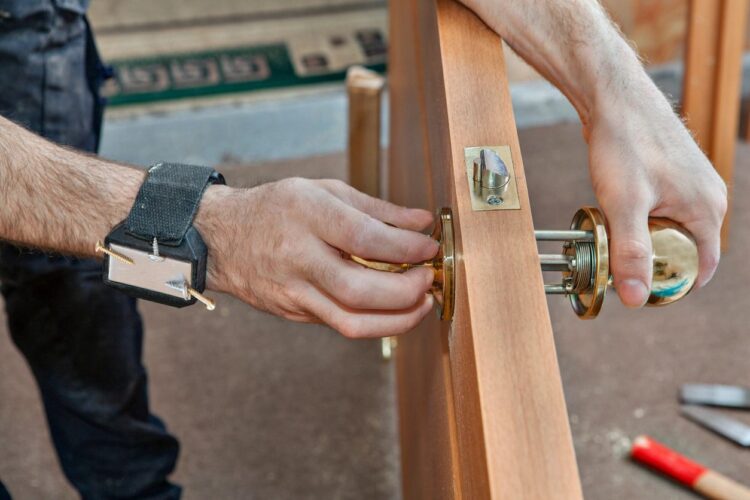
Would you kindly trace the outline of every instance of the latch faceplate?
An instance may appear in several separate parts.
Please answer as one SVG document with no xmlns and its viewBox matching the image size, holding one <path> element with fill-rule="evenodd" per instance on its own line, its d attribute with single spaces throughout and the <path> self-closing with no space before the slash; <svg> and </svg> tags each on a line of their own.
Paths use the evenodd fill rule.
<svg viewBox="0 0 750 500">
<path fill-rule="evenodd" d="M 507 210 L 520 209 L 515 173 L 510 148 L 506 146 L 479 146 L 465 148 L 464 153 L 468 184 L 471 195 L 472 207 L 474 211 Z"/>
</svg>

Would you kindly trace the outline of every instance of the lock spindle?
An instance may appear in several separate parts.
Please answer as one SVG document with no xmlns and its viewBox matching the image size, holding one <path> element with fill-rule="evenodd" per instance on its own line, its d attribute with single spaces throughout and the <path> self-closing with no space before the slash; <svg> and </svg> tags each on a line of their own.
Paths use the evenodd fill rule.
<svg viewBox="0 0 750 500">
<path fill-rule="evenodd" d="M 598 315 L 611 279 L 609 268 L 609 243 L 604 216 L 598 208 L 584 207 L 574 215 L 570 230 L 547 230 L 535 231 L 536 241 L 563 241 L 561 254 L 539 254 L 542 271 L 561 272 L 562 283 L 544 285 L 545 293 L 567 296 L 575 313 L 582 319 L 592 319 Z M 647 305 L 665 305 L 676 301 L 688 294 L 697 279 L 698 271 L 698 256 L 696 243 L 687 231 L 672 221 L 665 219 L 652 218 L 648 221 L 653 250 L 652 259 L 653 269 L 651 290 Z M 438 254 L 430 261 L 413 264 L 380 262 L 346 254 L 341 255 L 363 266 L 377 271 L 403 273 L 414 267 L 420 266 L 432 268 L 434 275 L 432 291 L 438 305 L 438 314 L 441 319 L 450 321 L 453 316 L 455 301 L 455 255 L 452 213 L 450 208 L 443 208 L 438 213 L 439 218 L 431 237 L 440 243 Z"/>
</svg>

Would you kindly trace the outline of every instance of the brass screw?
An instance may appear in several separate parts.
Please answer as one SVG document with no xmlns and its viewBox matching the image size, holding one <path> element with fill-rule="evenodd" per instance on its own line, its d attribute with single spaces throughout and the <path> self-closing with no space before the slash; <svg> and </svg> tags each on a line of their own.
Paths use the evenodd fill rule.
<svg viewBox="0 0 750 500">
<path fill-rule="evenodd" d="M 183 278 L 166 282 L 165 285 L 182 293 L 185 300 L 189 300 L 189 297 L 192 297 L 204 304 L 209 311 L 213 311 L 215 308 L 215 301 L 212 300 L 188 285 L 187 281 Z"/>
<path fill-rule="evenodd" d="M 95 247 L 95 253 L 103 253 L 124 263 L 130 265 L 134 265 L 134 261 L 129 257 L 126 256 L 107 248 L 102 245 L 101 241 L 97 241 Z"/>
<path fill-rule="evenodd" d="M 207 310 L 212 311 L 216 308 L 215 301 L 202 294 L 196 290 L 186 285 L 186 287 L 188 294 L 196 299 L 202 303 L 206 306 Z"/>
</svg>

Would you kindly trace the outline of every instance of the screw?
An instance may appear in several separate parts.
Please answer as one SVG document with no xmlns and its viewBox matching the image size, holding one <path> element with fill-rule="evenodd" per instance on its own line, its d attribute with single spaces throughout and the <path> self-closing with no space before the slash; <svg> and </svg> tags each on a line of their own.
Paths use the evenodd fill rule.
<svg viewBox="0 0 750 500">
<path fill-rule="evenodd" d="M 504 201 L 502 198 L 496 195 L 491 195 L 486 198 L 487 203 L 494 206 L 501 205 Z"/>
</svg>

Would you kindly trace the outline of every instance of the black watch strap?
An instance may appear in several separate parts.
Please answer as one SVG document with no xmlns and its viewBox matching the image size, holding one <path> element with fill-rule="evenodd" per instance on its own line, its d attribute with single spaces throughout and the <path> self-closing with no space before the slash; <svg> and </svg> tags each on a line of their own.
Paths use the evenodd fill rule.
<svg viewBox="0 0 750 500">
<path fill-rule="evenodd" d="M 210 167 L 167 163 L 159 163 L 149 168 L 147 180 L 142 184 L 125 224 L 127 232 L 137 237 L 150 241 L 155 238 L 160 245 L 179 246 L 192 224 L 204 191 L 209 184 L 225 184 L 223 176 Z"/>
</svg>

